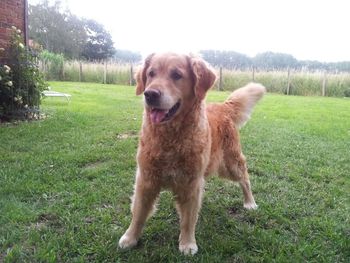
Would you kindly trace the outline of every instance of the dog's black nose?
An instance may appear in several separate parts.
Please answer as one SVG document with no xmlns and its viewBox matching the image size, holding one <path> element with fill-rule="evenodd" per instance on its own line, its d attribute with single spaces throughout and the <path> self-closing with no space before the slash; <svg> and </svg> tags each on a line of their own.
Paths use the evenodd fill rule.
<svg viewBox="0 0 350 263">
<path fill-rule="evenodd" d="M 160 96 L 161 94 L 159 90 L 152 89 L 148 89 L 148 90 L 144 92 L 144 94 L 147 104 L 155 106 L 157 106 L 159 103 Z"/>
</svg>

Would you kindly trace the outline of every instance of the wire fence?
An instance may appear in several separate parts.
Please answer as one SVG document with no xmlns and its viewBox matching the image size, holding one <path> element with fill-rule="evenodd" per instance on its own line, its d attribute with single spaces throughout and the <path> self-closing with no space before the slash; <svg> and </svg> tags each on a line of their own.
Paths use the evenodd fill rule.
<svg viewBox="0 0 350 263">
<path fill-rule="evenodd" d="M 292 69 L 267 71 L 256 68 L 252 68 L 248 70 L 230 70 L 222 68 L 216 68 L 218 79 L 214 88 L 218 90 L 231 91 L 243 86 L 252 81 L 261 83 L 267 88 L 268 92 L 290 95 L 294 95 L 313 96 L 350 97 L 350 73 L 338 73 L 323 71 L 316 71 L 312 72 Z M 40 68 L 44 75 L 46 80 L 88 82 L 110 84 L 127 85 L 131 86 L 135 84 L 134 74 L 138 67 L 132 64 L 122 64 L 105 61 L 106 62 L 65 61 L 59 65 L 48 62 L 40 62 Z"/>
<path fill-rule="evenodd" d="M 219 74 L 218 81 L 215 87 L 219 90 L 233 90 L 242 86 L 251 81 L 262 83 L 267 88 L 268 92 L 290 95 L 317 96 L 324 96 L 339 97 L 350 96 L 350 73 L 332 73 L 325 71 L 321 71 L 311 72 L 299 70 L 294 70 L 290 69 L 286 70 L 265 71 L 254 68 L 242 71 L 238 70 L 226 70 L 221 68 L 218 70 Z"/>
</svg>

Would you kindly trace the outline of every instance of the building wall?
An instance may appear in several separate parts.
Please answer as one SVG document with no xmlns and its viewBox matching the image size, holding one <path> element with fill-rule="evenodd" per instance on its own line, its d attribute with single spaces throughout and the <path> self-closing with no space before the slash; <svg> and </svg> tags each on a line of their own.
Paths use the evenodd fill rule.
<svg viewBox="0 0 350 263">
<path fill-rule="evenodd" d="M 27 0 L 0 0 L 0 48 L 4 48 L 6 50 L 10 40 L 12 31 L 11 29 L 12 25 L 21 30 L 26 43 L 27 43 L 27 36 L 26 38 L 27 30 L 26 26 L 27 22 Z M 6 61 L 6 52 L 0 52 L 0 62 Z"/>
</svg>

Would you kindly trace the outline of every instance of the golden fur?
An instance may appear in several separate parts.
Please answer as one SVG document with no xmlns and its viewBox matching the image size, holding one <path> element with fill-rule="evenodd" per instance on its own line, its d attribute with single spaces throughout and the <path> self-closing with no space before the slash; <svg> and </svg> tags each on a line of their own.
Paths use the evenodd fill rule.
<svg viewBox="0 0 350 263">
<path fill-rule="evenodd" d="M 179 249 L 183 254 L 195 254 L 198 250 L 195 237 L 195 227 L 201 204 L 205 178 L 211 174 L 217 174 L 221 177 L 238 182 L 243 190 L 244 198 L 244 208 L 253 209 L 257 208 L 250 187 L 250 183 L 245 158 L 241 151 L 238 129 L 247 121 L 253 107 L 265 92 L 265 88 L 259 84 L 252 83 L 232 93 L 230 97 L 223 103 L 205 105 L 205 96 L 208 89 L 214 84 L 216 77 L 214 73 L 202 59 L 196 57 L 169 53 L 164 54 L 152 54 L 145 61 L 143 68 L 138 72 L 136 94 L 145 94 L 145 107 L 137 157 L 137 168 L 134 194 L 131 208 L 132 212 L 132 220 L 128 229 L 119 241 L 119 247 L 128 248 L 135 246 L 140 236 L 147 217 L 151 215 L 161 189 L 168 189 L 173 192 L 176 201 L 176 205 L 180 218 L 180 226 Z"/>
</svg>

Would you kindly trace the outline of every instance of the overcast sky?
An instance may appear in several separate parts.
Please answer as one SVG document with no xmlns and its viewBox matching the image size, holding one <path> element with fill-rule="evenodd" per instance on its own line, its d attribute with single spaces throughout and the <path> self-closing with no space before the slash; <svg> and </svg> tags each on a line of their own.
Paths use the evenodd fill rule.
<svg viewBox="0 0 350 263">
<path fill-rule="evenodd" d="M 271 51 L 291 54 L 298 59 L 307 59 L 323 61 L 350 61 L 350 0 L 226 0 L 178 0 L 174 1 L 160 0 L 61 0 L 62 4 L 67 6 L 77 16 L 94 19 L 103 24 L 112 35 L 116 48 L 138 51 L 145 55 L 152 52 L 162 51 L 195 52 L 204 49 L 232 50 L 252 56 L 260 52 Z M 41 0 L 29 0 L 29 3 L 34 4 Z"/>
</svg>

